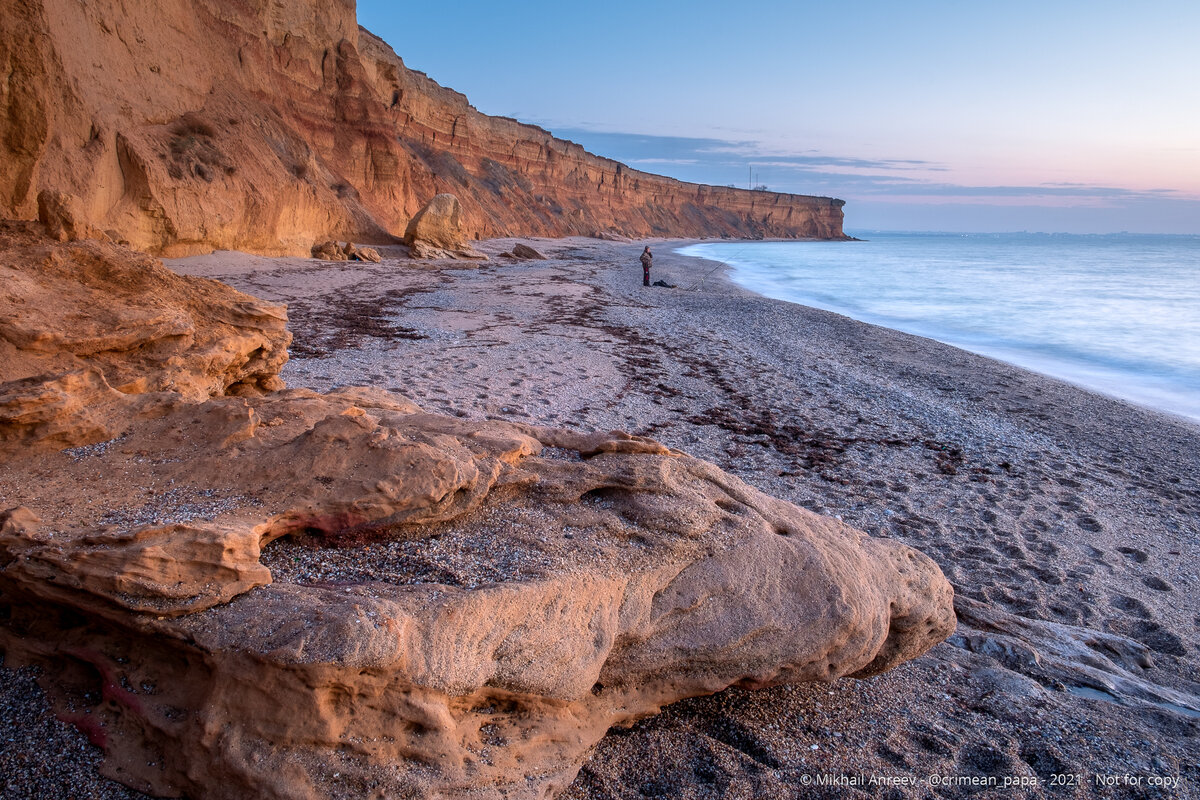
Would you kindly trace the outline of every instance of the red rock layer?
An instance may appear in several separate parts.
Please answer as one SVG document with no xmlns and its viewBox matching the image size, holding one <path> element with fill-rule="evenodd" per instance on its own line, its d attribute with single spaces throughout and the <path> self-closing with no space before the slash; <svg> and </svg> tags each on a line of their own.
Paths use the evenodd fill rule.
<svg viewBox="0 0 1200 800">
<path fill-rule="evenodd" d="M 60 190 L 76 197 L 85 222 L 151 252 L 175 255 L 229 247 L 266 253 L 306 254 L 314 242 L 332 238 L 388 242 L 434 194 L 449 191 L 461 200 L 469 236 L 589 234 L 608 229 L 629 235 L 842 237 L 842 200 L 689 184 L 629 169 L 536 127 L 477 112 L 463 96 L 408 68 L 385 43 L 357 26 L 353 1 L 269 3 L 264 0 L 98 0 L 84 6 L 64 0 L 6 0 L 0 27 L 0 191 L 1 209 L 7 216 L 34 218 L 39 191 Z"/>
</svg>

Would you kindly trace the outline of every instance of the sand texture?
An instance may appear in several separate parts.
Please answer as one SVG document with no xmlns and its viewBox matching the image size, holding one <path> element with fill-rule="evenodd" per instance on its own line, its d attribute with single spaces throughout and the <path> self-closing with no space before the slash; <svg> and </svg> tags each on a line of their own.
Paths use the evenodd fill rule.
<svg viewBox="0 0 1200 800">
<path fill-rule="evenodd" d="M 411 398 L 425 410 L 475 421 L 494 418 L 540 426 L 629 431 L 710 462 L 764 492 L 931 555 L 954 586 L 959 627 L 949 640 L 912 662 L 874 678 L 756 690 L 736 689 L 681 702 L 601 740 L 564 796 L 571 798 L 708 797 L 1189 797 L 1200 780 L 1200 612 L 1196 602 L 1200 497 L 1200 428 L 941 344 L 739 291 L 703 262 L 672 255 L 668 243 L 657 243 L 654 275 L 679 289 L 642 288 L 637 256 L 643 244 L 570 239 L 528 241 L 548 260 L 498 260 L 517 240 L 478 242 L 490 262 L 419 264 L 384 246 L 382 264 L 330 263 L 221 253 L 170 263 L 176 271 L 219 279 L 268 303 L 286 303 L 294 342 L 282 376 L 289 385 L 321 391 L 363 384 Z M 52 797 L 137 795 L 89 773 L 75 733 L 54 726 L 38 705 L 28 672 L 5 671 L 5 713 L 20 721 L 1 771 L 13 797 Z M 890 788 L 819 784 L 893 778 Z M 1150 787 L 1153 778 L 1180 783 L 1172 788 Z"/>
</svg>

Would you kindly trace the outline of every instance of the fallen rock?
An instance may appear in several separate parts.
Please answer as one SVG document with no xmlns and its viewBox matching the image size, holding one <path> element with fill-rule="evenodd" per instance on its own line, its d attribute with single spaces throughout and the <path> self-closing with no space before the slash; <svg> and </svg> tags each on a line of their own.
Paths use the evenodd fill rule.
<svg viewBox="0 0 1200 800">
<path fill-rule="evenodd" d="M 76 446 L 117 436 L 132 419 L 182 401 L 196 402 L 226 394 L 257 394 L 283 388 L 277 374 L 286 360 L 290 339 L 285 308 L 269 305 L 212 280 L 177 275 L 164 267 L 159 260 L 116 245 L 93 241 L 56 243 L 40 233 L 32 223 L 0 222 L 0 279 L 6 290 L 0 297 L 0 453 L 12 448 Z"/>
<path fill-rule="evenodd" d="M 261 397 L 220 397 L 133 423 L 118 442 L 3 463 L 7 485 L 37 486 L 5 497 L 16 508 L 0 518 L 0 600 L 12 611 L 0 620 L 0 643 L 11 665 L 38 663 L 55 706 L 106 751 L 105 774 L 154 794 L 200 798 L 361 796 L 371 786 L 378 796 L 548 797 L 569 784 L 590 748 L 613 725 L 627 724 L 679 699 L 723 689 L 872 675 L 923 652 L 953 631 L 952 590 L 931 559 L 890 539 L 879 539 L 767 496 L 717 468 L 645 438 L 619 433 L 592 434 L 430 414 L 392 393 L 356 388 L 323 395 L 292 389 Z M 44 477 L 23 483 L 13 469 Z"/>
<path fill-rule="evenodd" d="M 594 238 L 607 241 L 612 241 L 625 243 L 629 243 L 633 241 L 632 239 L 614 231 L 602 231 L 595 231 L 590 238 Z"/>
<path fill-rule="evenodd" d="M 340 244 L 334 240 L 330 240 L 313 245 L 311 252 L 313 258 L 326 261 L 356 261 L 380 263 L 383 259 L 377 249 L 367 247 L 359 247 L 350 242 Z"/>
<path fill-rule="evenodd" d="M 445 258 L 487 260 L 487 256 L 477 252 L 468 243 L 462 224 L 462 208 L 457 198 L 453 194 L 443 193 L 435 196 L 410 220 L 402 242 L 410 247 L 410 257 L 422 259 Z"/>
<path fill-rule="evenodd" d="M 339 244 L 335 241 L 330 240 L 313 245 L 311 252 L 312 258 L 327 261 L 344 261 L 348 260 L 347 255 Z"/>
<path fill-rule="evenodd" d="M 518 258 L 540 260 L 546 260 L 545 256 L 533 248 L 522 243 L 518 243 L 513 246 L 512 252 L 514 256 Z"/>
<path fill-rule="evenodd" d="M 378 250 L 368 247 L 361 247 L 356 249 L 355 257 L 360 261 L 375 263 L 381 263 L 382 257 Z"/>
<path fill-rule="evenodd" d="M 458 200 L 453 194 L 443 193 L 435 196 L 414 216 L 408 224 L 403 241 L 409 245 L 418 241 L 430 246 L 448 250 L 461 249 L 465 243 L 465 237 L 462 225 L 462 209 Z"/>
<path fill-rule="evenodd" d="M 46 448 L 58 449 L 112 439 L 121 434 L 133 419 L 158 412 L 171 406 L 178 396 L 167 393 L 127 395 L 112 388 L 101 371 L 93 367 L 84 368 L 56 375 L 46 374 L 0 384 L 0 453 L 9 456 L 31 449 Z"/>
<path fill-rule="evenodd" d="M 472 249 L 450 251 L 439 248 L 417 241 L 409 245 L 409 257 L 418 260 L 444 260 L 467 261 L 485 261 L 489 260 L 486 255 Z"/>
</svg>

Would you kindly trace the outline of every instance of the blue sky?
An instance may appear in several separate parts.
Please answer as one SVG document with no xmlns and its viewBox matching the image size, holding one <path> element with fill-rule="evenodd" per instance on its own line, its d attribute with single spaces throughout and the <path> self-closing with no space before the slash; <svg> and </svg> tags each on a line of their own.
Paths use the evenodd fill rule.
<svg viewBox="0 0 1200 800">
<path fill-rule="evenodd" d="M 1200 2 L 921 2 L 653 2 L 611 1 L 605 4 L 551 2 L 422 4 L 359 2 L 359 22 L 389 42 L 408 65 L 465 94 L 479 110 L 529 121 L 639 169 L 703 183 L 745 185 L 751 181 L 780 191 L 837 196 L 846 200 L 846 230 L 1054 231 L 1200 233 Z"/>
</svg>

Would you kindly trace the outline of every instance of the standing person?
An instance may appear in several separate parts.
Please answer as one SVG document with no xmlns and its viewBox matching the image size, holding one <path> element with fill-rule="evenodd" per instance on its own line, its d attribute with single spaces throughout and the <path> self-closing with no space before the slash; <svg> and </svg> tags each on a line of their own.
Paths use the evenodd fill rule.
<svg viewBox="0 0 1200 800">
<path fill-rule="evenodd" d="M 640 258 L 641 263 L 643 267 L 643 275 L 644 277 L 643 286 L 650 286 L 650 269 L 652 265 L 653 257 L 649 247 L 646 246 Z"/>
</svg>

